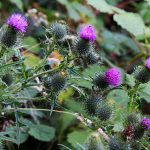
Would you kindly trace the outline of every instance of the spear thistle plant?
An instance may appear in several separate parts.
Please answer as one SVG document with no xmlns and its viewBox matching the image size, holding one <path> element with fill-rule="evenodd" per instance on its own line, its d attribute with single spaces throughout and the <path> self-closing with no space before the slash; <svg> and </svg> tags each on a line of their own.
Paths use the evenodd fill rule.
<svg viewBox="0 0 150 150">
<path fill-rule="evenodd" d="M 48 142 L 48 141 L 52 140 L 49 136 L 45 138 L 36 136 L 35 135 L 33 127 L 39 127 L 39 122 L 38 118 L 43 116 L 50 120 L 53 114 L 54 118 L 56 113 L 71 115 L 76 118 L 86 126 L 93 134 L 89 134 L 89 136 L 82 147 L 88 150 L 92 147 L 97 147 L 94 149 L 101 149 L 105 147 L 111 150 L 122 150 L 133 149 L 133 143 L 136 142 L 140 144 L 140 147 L 145 148 L 141 143 L 144 141 L 148 141 L 148 133 L 150 129 L 150 119 L 143 116 L 139 108 L 139 104 L 142 98 L 139 91 L 143 84 L 145 87 L 148 83 L 150 74 L 150 58 L 146 59 L 145 64 L 142 65 L 142 69 L 134 71 L 137 72 L 129 75 L 135 79 L 133 85 L 130 85 L 126 82 L 128 74 L 117 67 L 113 67 L 101 61 L 101 55 L 94 49 L 94 43 L 96 40 L 96 33 L 95 28 L 91 25 L 86 25 L 81 28 L 80 33 L 76 36 L 69 33 L 67 25 L 59 22 L 52 24 L 49 28 L 45 30 L 45 34 L 48 39 L 48 43 L 43 41 L 42 45 L 45 49 L 44 55 L 38 65 L 35 67 L 28 66 L 26 62 L 26 58 L 20 48 L 20 47 L 24 47 L 19 41 L 23 39 L 23 34 L 27 31 L 28 25 L 27 19 L 21 14 L 15 13 L 8 18 L 5 25 L 1 27 L 0 34 L 1 32 L 0 39 L 1 49 L 3 52 L 0 56 L 0 87 L 1 113 L 6 119 L 8 114 L 12 116 L 6 124 L 2 123 L 3 129 L 3 140 L 10 141 L 19 145 L 21 143 L 18 139 L 21 134 L 25 134 L 33 136 L 39 140 Z M 16 136 L 12 138 L 7 131 L 8 124 L 17 131 Z M 66 97 L 61 98 L 61 94 L 67 92 L 68 89 L 74 92 L 69 95 L 69 101 Z M 121 102 L 120 91 L 125 93 L 123 97 L 127 97 L 124 105 Z M 55 135 L 53 126 L 51 130 L 51 128 L 43 126 L 53 133 L 53 140 Z M 41 111 L 44 113 L 40 116 L 37 116 L 36 111 Z M 62 44 L 68 37 L 72 41 Z M 26 123 L 29 118 L 31 118 L 30 125 Z M 52 55 L 56 49 L 57 47 L 57 55 Z M 72 106 L 78 104 L 77 109 Z M 138 117 L 133 117 L 132 114 L 138 115 Z M 51 115 L 48 114 L 44 112 L 50 112 Z M 76 120 L 75 125 L 79 123 Z"/>
</svg>

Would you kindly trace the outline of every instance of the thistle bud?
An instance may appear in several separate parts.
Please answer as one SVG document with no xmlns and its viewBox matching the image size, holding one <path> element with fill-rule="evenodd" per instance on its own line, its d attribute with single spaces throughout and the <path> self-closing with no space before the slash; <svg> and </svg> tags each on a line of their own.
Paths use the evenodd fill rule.
<svg viewBox="0 0 150 150">
<path fill-rule="evenodd" d="M 90 136 L 87 140 L 84 146 L 85 150 L 103 150 L 104 148 L 102 143 L 99 137 L 99 136 L 93 134 L 93 135 Z"/>
<path fill-rule="evenodd" d="M 105 81 L 104 76 L 103 74 L 99 74 L 99 76 L 98 74 L 94 80 L 93 78 L 93 84 L 98 87 L 98 88 L 103 89 L 108 87 L 108 83 Z"/>
<path fill-rule="evenodd" d="M 50 34 L 51 34 L 58 40 L 62 40 L 67 34 L 67 28 L 65 24 L 59 23 L 53 23 L 51 26 L 49 32 L 50 30 Z"/>
<path fill-rule="evenodd" d="M 90 115 L 95 115 L 96 111 L 97 105 L 102 101 L 101 98 L 97 97 L 99 96 L 93 95 L 91 97 L 86 100 L 85 104 L 85 108 L 86 112 Z"/>
<path fill-rule="evenodd" d="M 147 60 L 146 58 L 145 64 L 146 65 L 142 67 L 138 67 L 135 72 L 134 75 L 135 73 L 135 77 L 139 82 L 144 83 L 148 83 L 146 82 L 150 81 L 150 58 L 148 58 Z"/>
<path fill-rule="evenodd" d="M 144 134 L 144 130 L 140 125 L 136 125 L 134 128 L 135 132 L 134 130 L 134 139 L 137 140 L 141 139 L 142 138 Z"/>
<path fill-rule="evenodd" d="M 10 86 L 12 84 L 13 80 L 13 78 L 11 74 L 7 73 L 6 74 L 2 76 L 2 81 L 8 86 Z"/>
<path fill-rule="evenodd" d="M 149 69 L 145 67 L 140 67 L 136 68 L 136 69 L 134 73 L 136 80 L 137 80 L 142 83 L 147 83 L 150 79 L 150 69 Z"/>
<path fill-rule="evenodd" d="M 89 41 L 82 39 L 78 37 L 77 37 L 74 44 L 73 48 L 73 52 L 77 54 L 78 55 L 84 55 L 84 56 L 89 54 L 89 52 L 90 54 L 92 50 L 93 52 L 93 46 Z"/>
<path fill-rule="evenodd" d="M 53 76 L 47 78 L 44 82 L 44 85 L 49 91 L 50 89 L 56 92 L 58 92 L 64 89 L 66 85 L 66 77 L 63 75 L 59 74 L 56 74 L 52 75 Z"/>
<path fill-rule="evenodd" d="M 122 142 L 120 140 L 116 138 L 111 138 L 108 144 L 109 144 L 109 150 L 122 150 L 123 148 Z"/>
<path fill-rule="evenodd" d="M 111 108 L 108 104 L 104 103 L 100 103 L 100 104 L 97 108 L 96 112 L 96 116 L 102 121 L 108 121 L 106 120 L 110 119 L 112 113 L 112 109 Z"/>
<path fill-rule="evenodd" d="M 87 55 L 86 54 L 85 58 L 88 63 L 89 64 L 93 64 L 97 63 L 100 59 L 99 55 L 95 52 L 93 51 L 91 52 Z"/>
<path fill-rule="evenodd" d="M 0 42 L 2 45 L 3 46 L 7 48 L 12 48 L 19 47 L 21 44 L 22 37 L 22 33 L 25 33 L 28 26 L 27 20 L 26 19 L 23 15 L 19 14 L 15 13 L 17 14 L 13 14 L 8 18 L 6 24 L 8 25 L 4 25 L 0 30 Z"/>
<path fill-rule="evenodd" d="M 129 114 L 127 118 L 127 121 L 129 125 L 134 125 L 138 123 L 139 122 L 138 119 L 137 115 L 133 113 L 131 114 Z"/>
</svg>

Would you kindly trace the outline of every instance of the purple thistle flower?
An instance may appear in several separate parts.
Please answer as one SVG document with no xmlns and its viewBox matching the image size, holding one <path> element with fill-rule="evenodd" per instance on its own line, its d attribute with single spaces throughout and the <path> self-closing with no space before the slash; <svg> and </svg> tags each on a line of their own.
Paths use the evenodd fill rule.
<svg viewBox="0 0 150 150">
<path fill-rule="evenodd" d="M 115 86 L 115 87 L 120 85 L 121 83 L 121 73 L 119 69 L 115 68 L 110 68 L 112 69 L 108 69 L 105 73 L 104 76 L 104 80 L 110 85 Z"/>
<path fill-rule="evenodd" d="M 142 129 L 143 127 L 145 130 L 149 130 L 150 132 L 150 118 L 144 118 L 141 122 Z"/>
<path fill-rule="evenodd" d="M 21 14 L 17 13 L 12 14 L 9 18 L 8 17 L 6 24 L 7 22 L 8 26 L 19 32 L 24 33 L 25 33 L 28 25 L 27 19 Z"/>
<path fill-rule="evenodd" d="M 150 56 L 148 59 L 146 59 L 145 63 L 145 67 L 149 69 L 150 69 Z"/>
<path fill-rule="evenodd" d="M 82 27 L 80 31 L 80 38 L 86 40 L 91 41 L 89 42 L 94 42 L 96 39 L 96 35 L 94 27 L 90 25 L 86 25 Z"/>
</svg>

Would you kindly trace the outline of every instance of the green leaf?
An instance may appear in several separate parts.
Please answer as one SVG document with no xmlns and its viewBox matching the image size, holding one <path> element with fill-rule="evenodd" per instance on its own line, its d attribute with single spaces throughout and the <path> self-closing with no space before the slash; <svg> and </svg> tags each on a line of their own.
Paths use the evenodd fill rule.
<svg viewBox="0 0 150 150">
<path fill-rule="evenodd" d="M 70 144 L 72 144 L 73 147 L 76 147 L 77 144 L 79 144 L 83 145 L 87 139 L 87 137 L 92 133 L 86 130 L 85 131 L 81 130 L 79 131 L 75 131 L 71 133 L 68 135 L 67 140 Z"/>
<path fill-rule="evenodd" d="M 116 106 L 118 107 L 125 108 L 127 105 L 129 100 L 129 96 L 128 96 L 127 92 L 121 89 L 114 89 L 116 90 L 112 90 L 107 96 L 107 99 L 111 101 L 114 101 Z"/>
<path fill-rule="evenodd" d="M 19 120 L 20 123 L 26 126 L 32 126 L 34 124 L 28 119 L 24 119 L 26 118 L 21 117 Z"/>
<path fill-rule="evenodd" d="M 140 85 L 138 92 L 141 98 L 143 98 L 148 102 L 150 102 L 150 84 L 144 84 Z"/>
<path fill-rule="evenodd" d="M 35 53 L 39 52 L 40 48 L 38 43 L 36 39 L 30 36 L 28 37 L 26 37 L 23 42 L 26 47 L 27 45 L 29 50 L 30 48 L 30 51 Z"/>
<path fill-rule="evenodd" d="M 22 0 L 11 0 L 9 1 L 13 3 L 17 5 L 16 6 L 20 9 L 23 10 L 23 4 Z"/>
<path fill-rule="evenodd" d="M 25 88 L 21 91 L 18 93 L 20 97 L 25 97 L 30 98 L 34 97 L 39 93 L 35 88 L 31 87 L 26 87 L 28 88 Z"/>
<path fill-rule="evenodd" d="M 77 112 L 81 114 L 86 114 L 85 111 L 85 110 L 82 104 L 81 103 L 81 102 L 76 101 L 72 99 L 67 99 L 63 102 L 65 102 L 65 105 L 70 109 L 68 110 L 72 110 L 72 112 Z"/>
<path fill-rule="evenodd" d="M 7 128 L 6 132 L 3 133 L 10 136 L 9 137 L 13 139 L 14 141 L 13 142 L 19 145 L 19 144 L 24 143 L 27 139 L 29 135 L 23 131 L 27 130 L 26 129 L 26 128 L 27 127 L 23 126 L 19 129 L 19 133 L 17 136 L 17 130 L 18 130 L 16 126 L 11 126 L 13 127 Z"/>
<path fill-rule="evenodd" d="M 80 16 L 74 8 L 70 5 L 68 5 L 67 8 L 70 19 L 71 18 L 76 21 L 78 21 L 80 18 Z"/>
<path fill-rule="evenodd" d="M 115 132 L 119 132 L 123 131 L 124 128 L 123 123 L 119 122 L 115 124 L 113 128 L 114 133 Z"/>
<path fill-rule="evenodd" d="M 92 12 L 92 11 L 85 6 L 79 3 L 75 2 L 73 2 L 72 5 L 76 11 L 80 13 L 80 14 L 84 14 L 88 16 L 89 17 L 94 18 L 94 16 Z"/>
<path fill-rule="evenodd" d="M 133 87 L 135 84 L 135 79 L 133 75 L 126 74 L 125 79 L 126 77 L 126 84 L 130 86 L 131 87 Z"/>
<path fill-rule="evenodd" d="M 145 31 L 145 27 L 144 23 L 142 19 L 138 14 L 132 13 L 123 13 L 121 14 L 116 14 L 114 15 L 114 19 L 117 23 L 119 25 L 123 28 L 127 30 L 129 32 L 136 36 L 143 34 Z"/>
<path fill-rule="evenodd" d="M 75 79 L 73 80 L 75 84 L 76 84 L 81 87 L 86 87 L 84 88 L 92 89 L 92 83 L 89 81 L 85 80 L 81 78 L 82 79 Z"/>
<path fill-rule="evenodd" d="M 124 11 L 116 7 L 110 5 L 104 0 L 98 0 L 100 1 L 94 0 L 88 0 L 88 4 L 92 5 L 92 6 L 98 10 L 99 10 L 104 13 L 106 13 L 113 14 L 117 12 L 118 13 L 123 13 Z"/>
<path fill-rule="evenodd" d="M 69 17 L 74 20 L 76 21 L 80 20 L 80 14 L 85 14 L 87 16 L 93 18 L 91 17 L 95 17 L 94 16 L 91 10 L 90 10 L 85 6 L 77 2 L 71 2 L 68 0 L 57 0 L 58 2 L 65 6 L 68 12 Z"/>
<path fill-rule="evenodd" d="M 92 77 L 93 79 L 96 75 L 98 73 L 104 70 L 104 67 L 100 66 L 101 65 L 93 64 L 95 65 L 90 65 L 88 68 L 83 71 L 81 76 L 74 79 L 70 79 L 72 80 L 69 82 L 73 83 L 72 82 L 81 87 L 86 87 L 84 88 L 92 89 L 92 84 L 93 86 L 92 81 Z"/>
<path fill-rule="evenodd" d="M 118 54 L 118 55 L 122 55 L 126 54 L 127 50 L 127 48 L 129 48 L 136 52 L 139 52 L 139 48 L 138 47 L 132 39 L 125 35 L 118 33 L 112 32 L 108 30 L 104 30 L 104 32 L 102 32 L 102 34 L 104 41 L 103 39 L 104 43 L 103 41 L 102 46 L 107 52 L 114 52 Z"/>
<path fill-rule="evenodd" d="M 40 58 L 31 53 L 26 53 L 25 55 L 24 53 L 25 59 L 25 64 L 26 66 L 31 68 L 32 67 L 38 66 L 38 65 L 40 62 Z"/>
<path fill-rule="evenodd" d="M 48 142 L 52 140 L 54 138 L 55 134 L 55 129 L 52 127 L 50 127 L 46 125 L 34 125 L 32 126 L 31 126 L 28 132 L 30 135 L 39 140 L 43 141 L 47 141 Z"/>
<path fill-rule="evenodd" d="M 115 20 L 118 24 L 119 25 L 124 29 L 125 29 L 129 32 L 136 36 L 140 35 L 144 33 L 145 33 L 145 26 L 143 21 L 141 17 L 137 14 L 133 13 L 129 13 L 122 10 L 116 7 L 110 5 L 104 0 L 95 1 L 93 0 L 88 0 L 88 3 L 98 10 L 99 10 L 104 13 L 114 14 L 114 22 Z"/>
<path fill-rule="evenodd" d="M 65 5 L 65 6 L 67 9 L 69 17 L 76 21 L 80 19 L 80 15 L 79 14 L 75 9 L 72 4 L 72 3 L 67 0 L 56 0 L 63 5 Z"/>
<path fill-rule="evenodd" d="M 89 77 L 93 77 L 97 74 L 96 73 L 102 72 L 100 71 L 104 71 L 104 67 L 100 66 L 101 65 L 93 64 L 95 65 L 91 65 L 86 69 L 84 70 L 82 74 L 83 76 L 88 78 Z"/>
<path fill-rule="evenodd" d="M 60 118 L 61 128 L 59 125 L 60 131 L 61 132 L 67 128 L 75 119 L 75 117 L 71 115 L 65 114 L 61 115 Z"/>
</svg>

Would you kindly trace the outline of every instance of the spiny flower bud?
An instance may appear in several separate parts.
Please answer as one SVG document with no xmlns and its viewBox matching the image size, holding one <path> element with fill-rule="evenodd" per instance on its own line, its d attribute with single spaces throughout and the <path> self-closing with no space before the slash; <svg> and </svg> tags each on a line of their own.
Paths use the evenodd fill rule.
<svg viewBox="0 0 150 150">
<path fill-rule="evenodd" d="M 86 61 L 87 59 L 88 64 L 94 64 L 98 62 L 100 58 L 98 54 L 93 51 L 91 52 L 87 55 L 85 57 Z"/>
<path fill-rule="evenodd" d="M 138 123 L 138 119 L 136 114 L 132 113 L 133 114 L 129 114 L 127 118 L 127 121 L 129 125 L 134 125 Z"/>
<path fill-rule="evenodd" d="M 58 40 L 60 40 L 64 38 L 67 34 L 67 28 L 65 24 L 57 23 L 53 23 L 50 28 L 50 33 Z"/>
<path fill-rule="evenodd" d="M 28 26 L 28 24 L 27 20 L 23 15 L 18 13 L 15 13 L 11 15 L 7 20 L 7 25 L 14 30 L 18 32 L 25 33 Z"/>
<path fill-rule="evenodd" d="M 148 83 L 146 82 L 150 81 L 150 58 L 148 58 L 147 60 L 146 58 L 145 65 L 144 67 L 137 67 L 134 74 L 136 79 L 140 82 L 143 83 Z"/>
<path fill-rule="evenodd" d="M 110 119 L 112 113 L 112 109 L 111 108 L 108 104 L 104 103 L 100 103 L 98 107 L 97 106 L 96 115 L 101 121 L 105 121 L 109 119 Z"/>
<path fill-rule="evenodd" d="M 2 26 L 0 30 L 0 42 L 2 45 L 3 46 L 7 48 L 19 48 L 21 47 L 22 39 L 22 35 L 23 37 L 22 33 L 25 33 L 28 26 L 28 23 L 26 19 L 23 15 L 19 14 L 12 14 L 7 20 L 6 24 L 8 24 L 3 26 Z"/>
<path fill-rule="evenodd" d="M 82 39 L 78 37 L 79 38 L 76 38 L 73 48 L 73 50 L 76 54 L 81 55 L 86 55 L 92 52 L 90 51 L 93 51 L 93 46 L 89 41 L 85 40 Z"/>
<path fill-rule="evenodd" d="M 108 87 L 108 83 L 105 81 L 104 76 L 103 74 L 99 74 L 99 76 L 98 74 L 94 80 L 93 78 L 93 84 L 97 86 L 99 88 L 103 89 Z"/>
<path fill-rule="evenodd" d="M 140 125 L 136 125 L 134 128 L 135 132 L 134 130 L 134 139 L 137 140 L 142 138 L 144 134 L 144 130 Z"/>
<path fill-rule="evenodd" d="M 95 115 L 96 111 L 95 113 L 98 103 L 100 103 L 102 101 L 101 98 L 100 98 L 96 95 L 92 95 L 91 97 L 86 100 L 85 104 L 85 108 L 86 112 L 90 115 Z"/>
<path fill-rule="evenodd" d="M 146 67 L 137 67 L 134 73 L 136 80 L 137 80 L 142 83 L 147 83 L 150 79 L 150 69 L 149 69 Z"/>
<path fill-rule="evenodd" d="M 17 39 L 17 35 L 16 31 L 8 27 L 5 28 L 5 30 L 2 26 L 1 30 L 0 34 L 1 32 L 0 40 L 1 44 L 6 47 L 9 48 L 13 47 L 16 43 Z"/>
<path fill-rule="evenodd" d="M 89 42 L 94 42 L 96 39 L 96 35 L 94 27 L 91 25 L 86 25 L 82 27 L 80 31 L 80 38 L 84 40 L 91 41 Z"/>
<path fill-rule="evenodd" d="M 93 134 L 93 135 L 90 136 L 87 140 L 84 146 L 85 150 L 103 150 L 104 148 L 99 137 L 99 136 Z"/>
<path fill-rule="evenodd" d="M 10 86 L 12 84 L 13 80 L 13 78 L 11 74 L 7 73 L 6 74 L 2 76 L 2 81 L 8 86 Z"/>
<path fill-rule="evenodd" d="M 123 146 L 121 141 L 119 139 L 115 138 L 111 138 L 108 144 L 109 144 L 109 150 L 123 150 Z"/>
<path fill-rule="evenodd" d="M 117 68 L 113 68 L 109 69 L 105 72 L 104 79 L 109 85 L 116 87 L 121 85 L 121 73 L 119 69 Z"/>
<path fill-rule="evenodd" d="M 142 123 L 140 123 L 143 129 L 146 130 L 150 131 L 150 118 L 145 118 L 140 122 Z"/>
<path fill-rule="evenodd" d="M 59 74 L 55 74 L 52 76 L 47 78 L 47 80 L 45 80 L 44 85 L 47 89 L 50 89 L 56 91 L 54 92 L 59 92 L 59 91 L 64 89 L 66 85 L 66 77 L 63 75 Z"/>
</svg>

